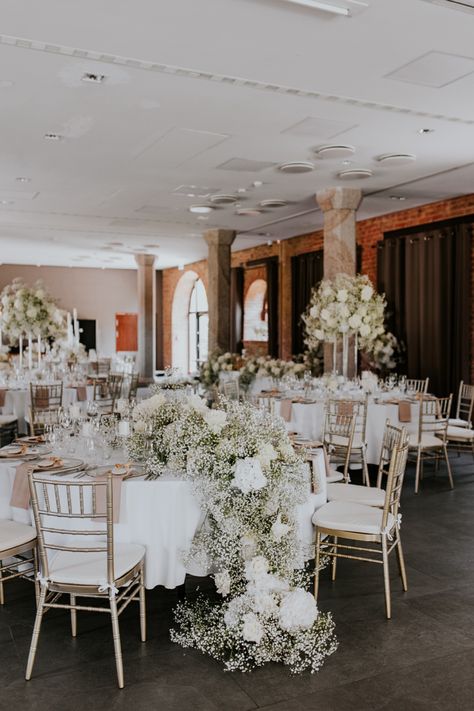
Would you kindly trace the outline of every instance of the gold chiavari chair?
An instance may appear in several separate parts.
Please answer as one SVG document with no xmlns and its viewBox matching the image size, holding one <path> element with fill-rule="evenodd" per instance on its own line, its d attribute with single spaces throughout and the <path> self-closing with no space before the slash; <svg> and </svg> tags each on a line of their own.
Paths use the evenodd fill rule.
<svg viewBox="0 0 474 711">
<path fill-rule="evenodd" d="M 366 485 L 370 487 L 370 483 L 366 453 L 366 447 L 367 403 L 368 403 L 367 396 L 362 400 L 340 400 L 336 399 L 328 401 L 326 410 L 329 414 L 339 416 L 346 415 L 350 415 L 354 416 L 355 420 L 354 434 L 350 450 L 350 465 L 355 464 L 361 464 L 363 471 L 363 479 Z M 342 447 L 345 444 L 341 442 Z"/>
<path fill-rule="evenodd" d="M 115 405 L 117 401 L 121 396 L 123 381 L 123 374 L 110 374 L 105 381 L 103 380 L 94 380 L 94 400 L 98 406 L 100 415 L 109 415 L 114 413 L 115 409 Z"/>
<path fill-rule="evenodd" d="M 31 679 L 43 615 L 51 608 L 70 610 L 72 637 L 77 635 L 77 611 L 94 611 L 110 614 L 111 618 L 118 685 L 123 689 L 124 681 L 119 624 L 119 615 L 133 601 L 139 602 L 141 641 L 146 641 L 145 593 L 143 572 L 145 549 L 140 545 L 123 543 L 115 544 L 113 533 L 113 492 L 112 475 L 110 471 L 106 479 L 89 481 L 56 481 L 33 474 L 28 475 L 33 512 L 38 539 L 41 587 L 26 672 L 26 680 Z M 109 601 L 108 607 L 76 604 L 78 596 Z M 68 602 L 57 602 L 63 595 L 67 596 Z"/>
<path fill-rule="evenodd" d="M 419 394 L 425 394 L 428 392 L 429 378 L 425 379 L 408 379 L 404 382 L 406 382 L 406 391 L 409 392 Z"/>
<path fill-rule="evenodd" d="M 0 519 L 0 605 L 4 605 L 4 584 L 10 580 L 21 577 L 36 583 L 37 589 L 37 599 L 39 594 L 36 578 L 37 572 L 37 542 L 36 531 L 32 526 L 5 519 Z"/>
<path fill-rule="evenodd" d="M 51 384 L 30 384 L 30 431 L 32 435 L 38 435 L 43 433 L 46 426 L 58 423 L 60 410 L 61 410 L 63 394 L 63 382 Z"/>
<path fill-rule="evenodd" d="M 420 480 L 423 476 L 423 465 L 425 460 L 432 460 L 438 468 L 440 458 L 444 458 L 446 463 L 450 487 L 454 488 L 453 479 L 447 449 L 447 436 L 448 420 L 451 407 L 452 395 L 448 397 L 439 398 L 421 396 L 419 410 L 418 432 L 409 436 L 409 445 L 410 455 L 416 458 L 415 493 L 418 493 Z"/>
<path fill-rule="evenodd" d="M 323 444 L 334 464 L 341 464 L 344 466 L 342 476 L 335 476 L 336 479 L 342 479 L 347 482 L 349 479 L 349 468 L 352 448 L 356 423 L 356 419 L 354 415 L 344 415 L 328 409 L 325 416 L 325 425 L 323 439 Z M 331 481 L 334 481 L 334 477 L 331 477 Z"/>
<path fill-rule="evenodd" d="M 472 428 L 472 418 L 474 406 L 474 385 L 465 384 L 462 380 L 459 387 L 456 409 L 455 417 L 448 420 L 448 427 L 461 427 Z"/>
<path fill-rule="evenodd" d="M 139 373 L 132 373 L 125 377 L 123 383 L 122 394 L 130 402 L 135 399 L 136 401 L 139 382 Z M 126 392 L 123 392 L 124 388 Z"/>
<path fill-rule="evenodd" d="M 337 558 L 345 558 L 383 565 L 386 617 L 391 619 L 391 604 L 389 566 L 389 555 L 396 549 L 403 590 L 408 591 L 407 580 L 400 534 L 400 523 L 399 506 L 408 453 L 408 440 L 405 434 L 399 447 L 394 447 L 388 471 L 387 482 L 383 509 L 352 502 L 332 501 L 318 509 L 312 517 L 316 528 L 315 597 L 318 595 L 321 555 L 328 555 L 332 561 L 332 581 L 336 579 Z M 356 544 L 340 543 L 340 539 Z"/>
<path fill-rule="evenodd" d="M 358 503 L 381 508 L 384 506 L 385 496 L 385 489 L 381 486 L 387 476 L 388 478 L 389 467 L 393 451 L 396 447 L 400 447 L 406 436 L 406 432 L 405 428 L 399 428 L 390 424 L 390 420 L 387 418 L 385 426 L 378 468 L 377 483 L 375 487 L 370 487 L 351 484 L 346 481 L 345 485 L 329 483 L 327 489 L 327 497 L 328 501 L 342 501 Z"/>
</svg>

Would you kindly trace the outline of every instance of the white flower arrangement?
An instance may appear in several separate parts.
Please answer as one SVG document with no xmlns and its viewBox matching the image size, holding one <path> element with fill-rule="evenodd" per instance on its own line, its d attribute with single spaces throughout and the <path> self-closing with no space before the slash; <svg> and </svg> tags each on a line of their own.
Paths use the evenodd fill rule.
<svg viewBox="0 0 474 711">
<path fill-rule="evenodd" d="M 321 281 L 318 288 L 313 291 L 307 310 L 302 316 L 306 330 L 305 342 L 311 350 L 315 350 L 322 341 L 333 342 L 344 334 L 349 334 L 357 335 L 361 349 L 365 347 L 385 331 L 384 318 L 386 302 L 384 297 L 376 293 L 367 275 L 352 276 L 344 274 L 339 274 L 332 280 L 325 280 Z"/>
<path fill-rule="evenodd" d="M 1 321 L 2 329 L 11 341 L 15 341 L 21 336 L 27 335 L 58 338 L 65 334 L 65 313 L 57 307 L 56 302 L 47 292 L 41 282 L 36 282 L 33 287 L 29 287 L 20 279 L 14 279 L 10 285 L 5 286 L 0 295 Z"/>
<path fill-rule="evenodd" d="M 385 375 L 397 369 L 400 363 L 402 352 L 402 347 L 395 335 L 389 331 L 380 335 L 371 343 L 365 349 L 368 356 L 370 367 L 375 371 L 381 375 Z"/>
<path fill-rule="evenodd" d="M 285 663 L 294 672 L 317 671 L 327 656 L 336 650 L 334 624 L 329 614 L 318 613 L 314 598 L 304 590 L 310 579 L 304 569 L 304 550 L 297 521 L 297 507 L 306 500 L 306 465 L 293 450 L 282 422 L 246 403 L 227 402 L 220 405 L 220 409 L 210 410 L 200 398 L 193 396 L 177 402 L 154 397 L 152 403 L 143 402 L 134 409 L 134 431 L 129 441 L 129 456 L 143 461 L 149 477 L 155 478 L 165 471 L 173 471 L 190 480 L 207 522 L 193 540 L 190 558 L 204 560 L 216 571 L 214 579 L 220 598 L 217 602 L 202 596 L 178 604 L 175 613 L 176 627 L 171 634 L 172 640 L 186 647 L 194 647 L 224 663 L 226 669 L 246 671 L 271 661 Z"/>
<path fill-rule="evenodd" d="M 84 344 L 76 341 L 71 342 L 68 338 L 60 338 L 55 340 L 50 351 L 49 358 L 53 361 L 72 363 L 87 362 L 87 353 Z"/>
</svg>

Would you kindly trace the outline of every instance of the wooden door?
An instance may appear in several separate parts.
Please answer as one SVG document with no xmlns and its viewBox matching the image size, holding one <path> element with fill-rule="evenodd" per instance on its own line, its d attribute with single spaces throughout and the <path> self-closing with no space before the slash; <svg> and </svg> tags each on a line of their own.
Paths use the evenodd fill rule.
<svg viewBox="0 0 474 711">
<path fill-rule="evenodd" d="M 116 352 L 138 352 L 138 315 L 135 313 L 116 313 Z"/>
</svg>

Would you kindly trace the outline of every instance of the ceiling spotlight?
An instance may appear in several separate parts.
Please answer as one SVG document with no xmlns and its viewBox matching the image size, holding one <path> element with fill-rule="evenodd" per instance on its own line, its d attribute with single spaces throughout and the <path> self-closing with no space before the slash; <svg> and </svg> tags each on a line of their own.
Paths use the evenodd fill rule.
<svg viewBox="0 0 474 711">
<path fill-rule="evenodd" d="M 18 182 L 23 183 L 27 183 L 31 182 L 31 178 L 25 177 L 17 177 L 15 180 Z"/>
<path fill-rule="evenodd" d="M 88 83 L 99 84 L 103 83 L 106 78 L 104 74 L 100 74 L 85 72 L 81 78 L 81 80 Z"/>
<path fill-rule="evenodd" d="M 210 196 L 209 200 L 214 204 L 220 204 L 224 205 L 229 204 L 233 204 L 237 202 L 237 198 L 233 195 L 229 194 L 217 194 Z"/>
<path fill-rule="evenodd" d="M 56 133 L 53 133 L 49 132 L 43 135 L 45 140 L 54 141 L 60 141 L 62 138 L 62 136 Z"/>
<path fill-rule="evenodd" d="M 412 162 L 416 160 L 416 156 L 414 154 L 402 153 L 391 153 L 387 154 L 383 154 L 375 158 L 380 163 L 394 165 L 401 165 Z"/>
<path fill-rule="evenodd" d="M 417 132 L 421 135 L 428 134 L 434 132 L 435 129 L 429 128 L 420 128 Z"/>
<path fill-rule="evenodd" d="M 259 206 L 263 208 L 274 208 L 283 207 L 287 205 L 287 201 L 279 199 L 267 199 L 260 202 Z"/>
<path fill-rule="evenodd" d="M 350 12 L 348 8 L 337 5 L 333 5 L 326 2 L 322 2 L 318 0 L 286 0 L 287 2 L 322 11 L 343 16 L 350 16 Z"/>
<path fill-rule="evenodd" d="M 190 212 L 196 214 L 208 214 L 210 213 L 214 210 L 214 206 L 196 204 L 190 206 L 189 209 Z"/>
<path fill-rule="evenodd" d="M 342 158 L 351 155 L 355 152 L 355 148 L 351 145 L 337 144 L 330 144 L 321 146 L 315 149 L 315 153 L 322 158 Z"/>
<path fill-rule="evenodd" d="M 338 178 L 343 180 L 356 179 L 362 179 L 370 177 L 374 174 L 370 169 L 357 168 L 355 169 L 349 169 L 338 173 Z"/>
<path fill-rule="evenodd" d="M 245 188 L 239 188 L 237 191 L 237 193 L 242 194 L 247 192 L 247 189 Z"/>
<path fill-rule="evenodd" d="M 13 204 L 13 201 L 4 200 L 0 200 L 0 204 L 3 205 L 9 205 Z"/>
<path fill-rule="evenodd" d="M 292 162 L 285 163 L 279 166 L 279 170 L 284 173 L 292 174 L 305 173 L 314 170 L 314 166 L 311 162 L 307 161 L 298 161 Z"/>
<path fill-rule="evenodd" d="M 406 200 L 406 198 L 405 196 L 391 195 L 390 194 L 390 199 L 396 201 L 402 201 Z"/>
</svg>

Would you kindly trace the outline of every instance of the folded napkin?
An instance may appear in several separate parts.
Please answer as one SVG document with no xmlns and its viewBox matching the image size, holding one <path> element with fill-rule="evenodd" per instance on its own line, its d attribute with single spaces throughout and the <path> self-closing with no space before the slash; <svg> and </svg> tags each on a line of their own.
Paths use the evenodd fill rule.
<svg viewBox="0 0 474 711">
<path fill-rule="evenodd" d="M 130 474 L 125 473 L 122 475 L 113 475 L 112 480 L 113 510 L 113 523 L 118 523 L 120 518 L 121 494 L 123 480 Z M 100 486 L 96 488 L 96 509 L 98 513 L 104 512 L 104 521 L 106 520 L 107 500 L 107 488 L 104 486 Z M 95 478 L 96 482 L 107 482 L 107 473 Z"/>
<path fill-rule="evenodd" d="M 292 415 L 292 399 L 282 399 L 280 402 L 280 415 L 285 422 L 290 422 Z"/>
<path fill-rule="evenodd" d="M 0 408 L 4 407 L 5 405 L 5 400 L 8 389 L 4 388 L 0 388 Z"/>
<path fill-rule="evenodd" d="M 435 396 L 427 393 L 416 393 L 415 398 L 418 400 L 424 399 L 425 400 L 435 400 L 436 398 Z"/>
<path fill-rule="evenodd" d="M 17 466 L 14 480 L 12 493 L 10 501 L 10 506 L 25 509 L 29 509 L 30 495 L 28 479 L 28 475 L 34 471 L 34 466 L 28 461 Z"/>
<path fill-rule="evenodd" d="M 76 389 L 77 395 L 77 399 L 79 402 L 83 402 L 87 400 L 87 390 L 86 386 L 77 386 Z"/>
<path fill-rule="evenodd" d="M 404 423 L 409 423 L 412 421 L 411 412 L 411 403 L 408 401 L 400 400 L 398 403 L 398 416 L 399 422 Z"/>
<path fill-rule="evenodd" d="M 35 409 L 45 409 L 49 408 L 49 389 L 46 387 L 38 387 L 35 392 L 33 405 Z"/>
</svg>

